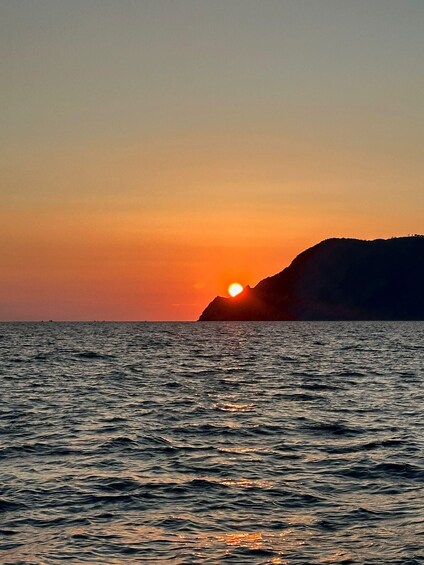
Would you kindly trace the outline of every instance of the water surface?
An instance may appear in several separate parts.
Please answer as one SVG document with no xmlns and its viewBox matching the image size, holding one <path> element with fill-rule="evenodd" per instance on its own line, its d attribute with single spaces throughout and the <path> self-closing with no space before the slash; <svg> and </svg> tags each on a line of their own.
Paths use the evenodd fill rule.
<svg viewBox="0 0 424 565">
<path fill-rule="evenodd" d="M 0 324 L 0 563 L 84 563 L 242 563 L 307 564 L 336 563 L 413 565 L 424 563 L 424 425 L 423 412 L 424 322 L 230 323 L 139 324 L 89 323 Z"/>
</svg>

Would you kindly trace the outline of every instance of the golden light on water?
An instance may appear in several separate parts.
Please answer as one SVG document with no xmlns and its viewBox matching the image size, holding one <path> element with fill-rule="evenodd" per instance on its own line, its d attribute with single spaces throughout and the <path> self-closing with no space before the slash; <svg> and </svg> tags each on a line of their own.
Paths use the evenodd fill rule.
<svg viewBox="0 0 424 565">
<path fill-rule="evenodd" d="M 234 297 L 241 293 L 243 291 L 243 287 L 241 284 L 237 283 L 233 283 L 229 285 L 228 290 L 229 293 L 231 297 Z"/>
</svg>

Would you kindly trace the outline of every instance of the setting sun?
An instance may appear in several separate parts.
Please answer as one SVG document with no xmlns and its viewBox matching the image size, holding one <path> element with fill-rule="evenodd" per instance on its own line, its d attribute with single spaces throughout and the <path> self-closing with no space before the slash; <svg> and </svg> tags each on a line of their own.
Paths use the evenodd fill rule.
<svg viewBox="0 0 424 565">
<path fill-rule="evenodd" d="M 228 290 L 230 296 L 234 297 L 239 294 L 243 291 L 243 287 L 241 284 L 237 283 L 233 283 L 229 285 Z"/>
</svg>

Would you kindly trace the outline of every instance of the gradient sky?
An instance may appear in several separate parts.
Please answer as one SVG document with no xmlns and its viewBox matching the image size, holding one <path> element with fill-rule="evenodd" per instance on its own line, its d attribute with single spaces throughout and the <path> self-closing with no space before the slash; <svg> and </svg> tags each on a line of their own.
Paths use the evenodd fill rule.
<svg viewBox="0 0 424 565">
<path fill-rule="evenodd" d="M 0 0 L 1 98 L 0 115 L 0 320 L 195 320 L 209 301 L 234 281 L 253 286 L 262 278 L 280 271 L 302 250 L 328 237 L 376 238 L 424 232 L 424 1 L 418 0 L 14 0 Z"/>
</svg>

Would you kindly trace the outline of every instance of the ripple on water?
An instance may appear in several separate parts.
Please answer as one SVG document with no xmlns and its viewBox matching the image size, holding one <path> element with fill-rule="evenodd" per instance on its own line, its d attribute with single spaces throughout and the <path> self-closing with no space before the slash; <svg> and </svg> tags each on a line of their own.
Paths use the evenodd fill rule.
<svg viewBox="0 0 424 565">
<path fill-rule="evenodd" d="M 311 564 L 337 563 L 414 565 L 423 563 L 424 507 L 424 452 L 422 406 L 424 323 L 299 323 L 127 324 L 1 324 L 0 345 L 2 400 L 0 407 L 0 461 L 2 477 L 0 488 L 0 547 L 3 563 L 77 563 L 108 564 L 164 562 L 180 563 Z"/>
</svg>

